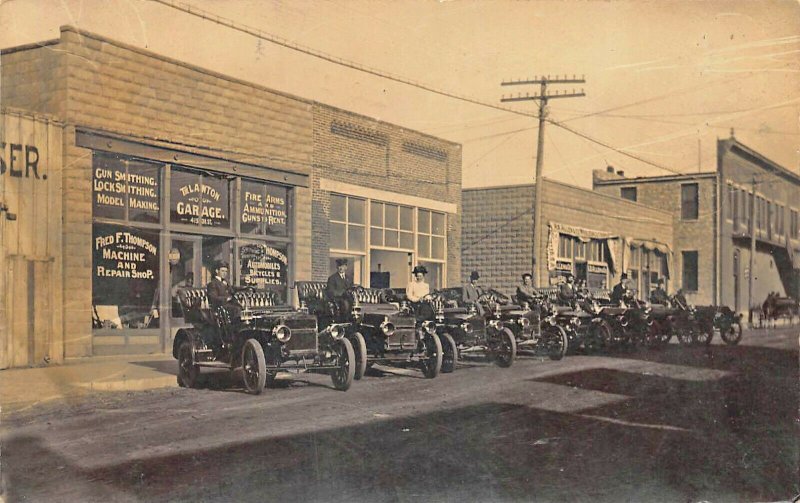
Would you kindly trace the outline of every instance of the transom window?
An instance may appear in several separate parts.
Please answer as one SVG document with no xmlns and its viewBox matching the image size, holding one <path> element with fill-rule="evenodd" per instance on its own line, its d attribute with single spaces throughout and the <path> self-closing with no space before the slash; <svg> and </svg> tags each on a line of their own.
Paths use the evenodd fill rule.
<svg viewBox="0 0 800 503">
<path fill-rule="evenodd" d="M 413 232 L 413 226 L 414 220 L 413 216 L 414 208 L 387 203 L 372 201 L 370 205 L 370 246 L 398 248 L 409 250 L 413 250 L 414 245 Z"/>
<path fill-rule="evenodd" d="M 445 214 L 427 210 L 418 209 L 418 252 L 421 258 L 445 260 L 445 246 L 446 224 Z"/>
<path fill-rule="evenodd" d="M 334 249 L 361 252 L 365 251 L 365 212 L 366 204 L 365 200 L 351 197 L 332 194 L 330 212 L 330 247 Z"/>
</svg>

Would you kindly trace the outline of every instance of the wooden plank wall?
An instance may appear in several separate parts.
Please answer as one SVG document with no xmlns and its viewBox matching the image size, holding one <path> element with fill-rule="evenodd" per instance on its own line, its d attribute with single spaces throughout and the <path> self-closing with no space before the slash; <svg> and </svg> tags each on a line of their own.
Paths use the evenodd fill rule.
<svg viewBox="0 0 800 503">
<path fill-rule="evenodd" d="M 62 269 L 62 217 L 63 124 L 49 117 L 33 116 L 19 111 L 3 110 L 0 116 L 0 144 L 4 168 L 0 167 L 0 199 L 9 209 L 0 213 L 0 368 L 40 365 L 63 362 L 64 355 Z M 15 220 L 9 218 L 9 214 L 16 215 Z"/>
</svg>

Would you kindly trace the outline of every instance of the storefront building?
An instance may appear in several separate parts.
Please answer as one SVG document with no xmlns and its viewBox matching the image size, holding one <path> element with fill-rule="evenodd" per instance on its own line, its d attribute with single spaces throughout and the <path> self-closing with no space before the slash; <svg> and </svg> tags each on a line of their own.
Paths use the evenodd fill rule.
<svg viewBox="0 0 800 503">
<path fill-rule="evenodd" d="M 562 282 L 564 274 L 571 274 L 591 288 L 610 288 L 618 282 L 623 271 L 628 274 L 630 287 L 636 290 L 641 297 L 646 297 L 661 278 L 672 291 L 676 288 L 672 272 L 673 259 L 671 215 L 661 210 L 546 179 L 543 188 L 543 228 L 539 230 L 542 247 L 537 252 L 542 267 L 534 267 L 534 188 L 533 184 L 463 190 L 463 216 L 462 275 L 466 278 L 474 269 L 480 273 L 482 284 L 511 294 L 520 283 L 522 273 L 537 271 L 539 286 L 551 286 Z"/>
<path fill-rule="evenodd" d="M 357 283 L 405 287 L 408 264 L 427 260 L 441 285 L 459 264 L 460 148 L 454 144 L 169 59 L 96 35 L 64 26 L 59 39 L 2 51 L 2 99 L 5 104 L 63 119 L 63 181 L 59 193 L 63 215 L 63 310 L 61 355 L 66 357 L 166 351 L 183 323 L 176 300 L 178 287 L 206 285 L 218 263 L 229 263 L 233 284 L 272 290 L 283 303 L 296 304 L 295 280 L 326 279 L 337 256 L 349 256 Z M 432 190 L 421 184 L 433 170 L 443 181 Z M 433 152 L 434 160 L 410 150 L 415 144 Z"/>
</svg>

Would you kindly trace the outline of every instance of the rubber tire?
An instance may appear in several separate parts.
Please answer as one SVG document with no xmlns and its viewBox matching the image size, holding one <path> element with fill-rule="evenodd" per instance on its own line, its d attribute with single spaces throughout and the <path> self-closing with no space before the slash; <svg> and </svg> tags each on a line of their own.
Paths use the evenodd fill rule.
<svg viewBox="0 0 800 503">
<path fill-rule="evenodd" d="M 743 331 L 742 327 L 741 322 L 737 321 L 732 323 L 729 330 L 723 332 L 722 330 L 720 331 L 721 337 L 724 342 L 729 345 L 734 345 L 738 344 L 741 340 L 743 335 Z"/>
<path fill-rule="evenodd" d="M 455 369 L 458 363 L 458 351 L 457 346 L 453 338 L 450 334 L 445 333 L 441 336 L 442 350 L 442 356 L 441 373 L 452 373 Z"/>
<path fill-rule="evenodd" d="M 360 380 L 364 375 L 367 368 L 367 350 L 365 340 L 362 334 L 358 332 L 356 332 L 353 337 L 354 341 L 350 341 L 355 353 L 354 367 L 355 371 L 354 376 L 354 380 Z"/>
<path fill-rule="evenodd" d="M 556 325 L 551 326 L 544 329 L 548 332 L 556 332 L 561 346 L 560 350 L 556 351 L 548 350 L 548 357 L 552 360 L 557 361 L 562 359 L 566 354 L 568 350 L 569 343 L 567 335 L 565 330 L 561 327 Z M 552 337 L 556 337 L 555 333 Z"/>
<path fill-rule="evenodd" d="M 178 369 L 177 382 L 180 387 L 184 387 L 196 389 L 200 387 L 201 378 L 199 366 L 193 363 L 192 352 L 192 345 L 190 341 L 185 341 L 180 344 L 178 355 Z M 189 359 L 188 369 L 183 365 L 184 359 Z"/>
<path fill-rule="evenodd" d="M 347 391 L 351 386 L 353 382 L 355 373 L 355 354 L 351 342 L 345 338 L 337 342 L 340 347 L 336 350 L 339 354 L 339 368 L 331 373 L 331 377 L 334 387 L 340 391 Z"/>
<path fill-rule="evenodd" d="M 695 345 L 702 345 L 709 346 L 714 338 L 715 328 L 712 324 L 704 328 L 699 329 L 696 333 L 695 338 Z"/>
<path fill-rule="evenodd" d="M 256 395 L 260 394 L 263 390 L 266 384 L 267 373 L 265 356 L 261 344 L 255 339 L 252 338 L 247 340 L 242 350 L 242 376 L 245 389 L 248 393 Z M 255 368 L 251 370 L 246 365 L 248 360 L 247 356 L 249 352 L 252 352 L 255 358 Z M 256 372 L 255 379 L 252 378 L 252 372 Z"/>
<path fill-rule="evenodd" d="M 587 338 L 584 339 L 584 351 L 588 354 L 593 354 L 597 353 L 611 340 L 612 334 L 612 327 L 605 321 L 601 321 L 599 325 L 593 326 L 592 329 Z"/>
<path fill-rule="evenodd" d="M 435 355 L 431 356 L 428 356 L 424 362 L 420 362 L 421 369 L 425 377 L 425 378 L 432 379 L 437 377 L 441 370 L 443 355 L 443 351 L 441 341 L 437 334 L 424 334 L 423 337 L 432 339 L 434 348 Z M 430 352 L 429 344 L 426 342 L 425 347 L 427 353 Z"/>
<path fill-rule="evenodd" d="M 509 347 L 507 356 L 501 357 L 499 353 L 495 351 L 491 358 L 495 364 L 502 368 L 507 368 L 513 365 L 517 353 L 516 340 L 512 331 L 508 328 L 504 327 L 500 334 L 501 343 Z"/>
</svg>

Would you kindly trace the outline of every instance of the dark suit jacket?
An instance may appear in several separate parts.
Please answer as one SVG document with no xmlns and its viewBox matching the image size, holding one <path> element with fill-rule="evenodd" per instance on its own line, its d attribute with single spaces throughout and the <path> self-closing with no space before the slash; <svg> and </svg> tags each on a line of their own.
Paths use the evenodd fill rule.
<svg viewBox="0 0 800 503">
<path fill-rule="evenodd" d="M 346 275 L 344 279 L 342 279 L 338 272 L 333 274 L 328 278 L 325 290 L 326 299 L 334 300 L 342 296 L 348 289 L 354 287 L 352 282 Z"/>
<path fill-rule="evenodd" d="M 221 281 L 215 277 L 207 284 L 207 293 L 209 302 L 212 307 L 224 306 L 231 296 L 231 290 L 230 285 L 226 282 Z"/>
<path fill-rule="evenodd" d="M 558 298 L 560 302 L 565 303 L 570 303 L 575 300 L 575 291 L 572 285 L 567 283 L 563 283 L 559 285 L 558 294 Z"/>
<path fill-rule="evenodd" d="M 623 298 L 626 291 L 627 290 L 621 282 L 615 285 L 610 296 L 610 300 L 615 303 L 619 303 Z"/>
</svg>

